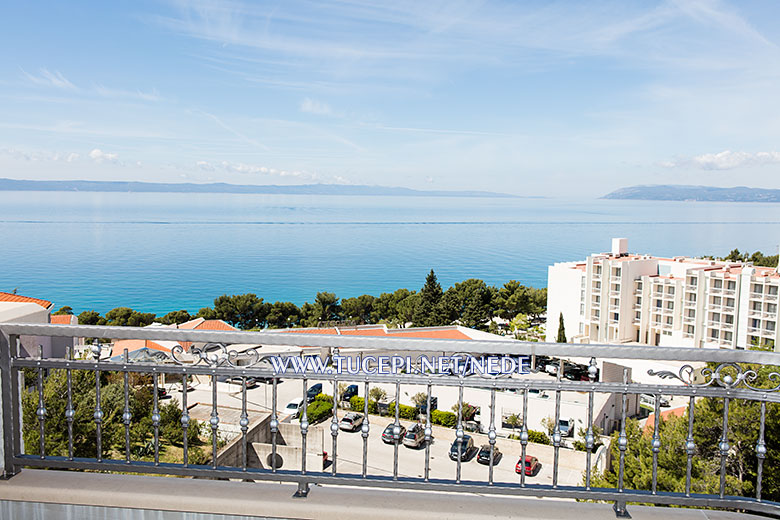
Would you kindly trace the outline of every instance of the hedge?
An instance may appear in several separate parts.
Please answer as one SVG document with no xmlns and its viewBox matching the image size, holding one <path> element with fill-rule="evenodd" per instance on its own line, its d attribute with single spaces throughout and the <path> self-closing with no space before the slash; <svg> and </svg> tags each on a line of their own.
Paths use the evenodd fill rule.
<svg viewBox="0 0 780 520">
<path fill-rule="evenodd" d="M 315 399 L 307 408 L 307 420 L 313 424 L 332 416 L 332 402 L 322 399 Z"/>
<path fill-rule="evenodd" d="M 431 410 L 431 421 L 432 423 L 452 428 L 456 426 L 457 422 L 457 418 L 456 414 L 451 412 L 439 410 Z"/>
<path fill-rule="evenodd" d="M 353 396 L 350 400 L 350 406 L 352 410 L 358 412 L 363 413 L 365 404 L 364 398 L 357 396 Z M 369 400 L 368 406 L 368 410 L 369 414 L 378 414 L 378 407 L 376 401 Z"/>
</svg>

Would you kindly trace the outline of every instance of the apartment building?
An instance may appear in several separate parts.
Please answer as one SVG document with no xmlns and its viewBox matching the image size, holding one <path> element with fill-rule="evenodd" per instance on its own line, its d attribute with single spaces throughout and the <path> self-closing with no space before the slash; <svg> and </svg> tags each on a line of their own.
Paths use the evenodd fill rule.
<svg viewBox="0 0 780 520">
<path fill-rule="evenodd" d="M 564 316 L 564 327 L 568 341 L 578 343 L 635 343 L 655 345 L 732 348 L 745 348 L 751 345 L 777 346 L 780 339 L 778 332 L 778 295 L 780 283 L 778 268 L 754 266 L 750 263 L 718 261 L 684 257 L 665 258 L 628 253 L 628 239 L 614 238 L 611 253 L 593 254 L 584 261 L 557 263 L 548 268 L 548 310 L 547 341 L 556 341 L 560 314 Z"/>
</svg>

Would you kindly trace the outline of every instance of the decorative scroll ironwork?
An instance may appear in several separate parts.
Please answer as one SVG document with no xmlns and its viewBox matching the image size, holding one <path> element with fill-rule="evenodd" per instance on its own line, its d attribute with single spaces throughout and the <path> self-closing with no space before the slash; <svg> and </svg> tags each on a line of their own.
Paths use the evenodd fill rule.
<svg viewBox="0 0 780 520">
<path fill-rule="evenodd" d="M 698 371 L 688 364 L 681 366 L 677 374 L 671 371 L 660 371 L 648 370 L 648 375 L 655 376 L 665 379 L 675 379 L 691 387 L 719 386 L 730 390 L 737 388 L 741 385 L 748 389 L 759 392 L 780 392 L 780 373 L 774 372 L 769 373 L 766 378 L 769 382 L 776 383 L 774 387 L 764 388 L 754 385 L 759 378 L 758 372 L 751 369 L 745 370 L 739 363 L 720 363 L 715 369 L 706 367 Z"/>
</svg>

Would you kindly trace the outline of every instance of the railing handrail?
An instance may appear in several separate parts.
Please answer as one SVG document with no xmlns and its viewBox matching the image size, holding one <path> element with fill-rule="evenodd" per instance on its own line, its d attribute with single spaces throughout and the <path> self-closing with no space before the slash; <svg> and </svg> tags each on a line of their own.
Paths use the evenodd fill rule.
<svg viewBox="0 0 780 520">
<path fill-rule="evenodd" d="M 288 332 L 246 331 L 211 331 L 157 327 L 136 327 L 10 323 L 1 323 L 0 332 L 9 335 L 104 338 L 109 339 L 137 339 L 200 342 L 219 342 L 232 344 L 303 345 L 310 347 L 337 347 L 379 350 L 397 350 L 401 342 L 405 351 L 438 352 L 467 352 L 481 354 L 547 355 L 558 356 L 633 359 L 651 360 L 734 362 L 780 365 L 780 352 L 741 350 L 712 350 L 690 347 L 660 347 L 652 345 L 531 342 L 518 340 L 432 339 L 362 336 L 330 335 Z"/>
</svg>

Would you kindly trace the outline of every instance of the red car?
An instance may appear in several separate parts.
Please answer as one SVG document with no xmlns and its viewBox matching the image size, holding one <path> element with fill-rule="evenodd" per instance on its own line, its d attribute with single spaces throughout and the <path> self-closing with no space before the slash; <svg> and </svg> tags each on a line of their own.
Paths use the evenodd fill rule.
<svg viewBox="0 0 780 520">
<path fill-rule="evenodd" d="M 535 474 L 541 466 L 537 458 L 532 456 L 527 455 L 525 458 L 525 473 L 527 476 L 531 476 Z M 516 473 L 520 474 L 523 470 L 523 462 L 521 458 L 517 463 L 515 469 Z"/>
</svg>

